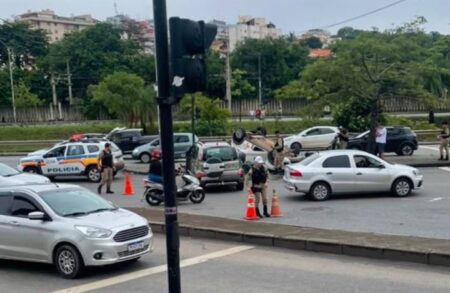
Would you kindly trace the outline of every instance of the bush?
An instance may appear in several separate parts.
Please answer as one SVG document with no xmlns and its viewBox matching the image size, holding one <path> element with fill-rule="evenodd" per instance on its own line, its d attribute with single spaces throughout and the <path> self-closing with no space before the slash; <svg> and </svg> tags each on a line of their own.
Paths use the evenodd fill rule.
<svg viewBox="0 0 450 293">
<path fill-rule="evenodd" d="M 375 101 L 367 99 L 362 99 L 354 97 L 350 99 L 346 102 L 341 104 L 336 105 L 333 112 L 333 117 L 335 124 L 343 127 L 347 129 L 352 132 L 361 132 L 370 129 L 371 125 L 370 116 L 372 110 L 375 106 Z M 379 120 L 383 121 L 385 120 L 384 116 L 380 114 Z"/>
</svg>

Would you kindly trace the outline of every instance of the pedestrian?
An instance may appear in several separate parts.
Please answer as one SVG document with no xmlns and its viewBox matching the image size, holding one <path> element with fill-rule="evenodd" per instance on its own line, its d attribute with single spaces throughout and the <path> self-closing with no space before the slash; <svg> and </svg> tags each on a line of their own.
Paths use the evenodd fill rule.
<svg viewBox="0 0 450 293">
<path fill-rule="evenodd" d="M 382 159 L 384 159 L 385 145 L 386 145 L 387 131 L 383 124 L 380 122 L 377 123 L 376 132 L 376 152 L 378 156 Z"/>
<path fill-rule="evenodd" d="M 275 131 L 276 139 L 273 151 L 272 152 L 274 159 L 274 166 L 276 171 L 278 172 L 282 172 L 283 167 L 284 153 L 284 141 L 281 135 L 279 130 Z"/>
<path fill-rule="evenodd" d="M 101 193 L 102 188 L 105 184 L 107 186 L 107 190 L 106 193 L 111 194 L 115 193 L 111 190 L 114 168 L 113 156 L 110 143 L 105 143 L 105 145 L 104 150 L 103 150 L 99 153 L 98 160 L 98 165 L 101 175 L 101 182 L 97 190 L 99 195 Z"/>
<path fill-rule="evenodd" d="M 158 149 L 154 149 L 151 153 L 151 159 L 149 165 L 149 170 L 148 179 L 149 181 L 162 184 L 163 183 L 162 170 L 161 155 L 161 151 Z"/>
<path fill-rule="evenodd" d="M 339 148 L 342 149 L 347 149 L 347 146 L 349 141 L 349 137 L 348 130 L 345 128 L 340 128 L 340 132 L 338 133 L 339 143 Z"/>
<path fill-rule="evenodd" d="M 448 147 L 449 143 L 450 132 L 449 128 L 448 123 L 449 122 L 446 121 L 442 122 L 442 129 L 439 136 L 438 137 L 440 140 L 440 148 L 439 146 L 440 154 L 440 160 L 449 160 L 449 151 Z M 445 152 L 445 159 L 444 158 L 444 150 Z"/>
<path fill-rule="evenodd" d="M 246 180 L 246 186 L 249 187 L 251 182 L 251 189 L 255 196 L 255 205 L 257 216 L 261 218 L 263 217 L 260 212 L 259 207 L 259 203 L 262 197 L 263 207 L 263 212 L 264 216 L 269 217 L 267 202 L 268 202 L 267 197 L 267 190 L 268 172 L 264 165 L 264 161 L 261 156 L 257 156 L 254 161 L 253 165 L 247 175 Z"/>
</svg>

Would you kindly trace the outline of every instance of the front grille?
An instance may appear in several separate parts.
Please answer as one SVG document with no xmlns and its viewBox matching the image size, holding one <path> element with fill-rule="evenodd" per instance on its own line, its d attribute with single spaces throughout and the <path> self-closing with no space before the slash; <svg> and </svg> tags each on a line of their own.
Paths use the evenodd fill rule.
<svg viewBox="0 0 450 293">
<path fill-rule="evenodd" d="M 140 238 L 145 236 L 149 234 L 149 230 L 148 226 L 141 226 L 139 227 L 138 227 L 121 231 L 116 234 L 113 239 L 117 242 L 123 242 L 131 240 Z"/>
<path fill-rule="evenodd" d="M 142 252 L 146 251 L 149 247 L 149 245 L 145 245 L 147 246 L 144 246 L 144 248 L 132 251 L 126 251 L 118 252 L 118 256 L 121 258 L 130 256 L 141 253 Z"/>
</svg>

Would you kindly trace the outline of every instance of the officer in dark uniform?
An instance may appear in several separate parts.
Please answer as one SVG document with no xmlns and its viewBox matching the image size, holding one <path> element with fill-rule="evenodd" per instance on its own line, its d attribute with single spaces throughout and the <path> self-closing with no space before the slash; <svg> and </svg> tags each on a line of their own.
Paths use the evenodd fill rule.
<svg viewBox="0 0 450 293">
<path fill-rule="evenodd" d="M 106 193 L 111 194 L 115 192 L 111 191 L 111 186 L 113 178 L 114 167 L 113 156 L 110 143 L 105 143 L 105 148 L 99 154 L 98 159 L 98 163 L 101 174 L 101 182 L 97 190 L 99 195 L 101 192 L 103 185 L 107 185 L 107 189 Z"/>
<path fill-rule="evenodd" d="M 252 181 L 251 188 L 255 196 L 255 204 L 257 216 L 261 218 L 263 217 L 259 210 L 259 206 L 260 198 L 262 198 L 263 204 L 263 215 L 270 218 L 270 214 L 268 213 L 267 200 L 267 186 L 266 186 L 268 178 L 268 172 L 264 165 L 264 160 L 259 155 L 255 160 L 251 169 L 247 175 L 246 180 L 246 185 L 250 187 L 249 181 Z"/>
</svg>

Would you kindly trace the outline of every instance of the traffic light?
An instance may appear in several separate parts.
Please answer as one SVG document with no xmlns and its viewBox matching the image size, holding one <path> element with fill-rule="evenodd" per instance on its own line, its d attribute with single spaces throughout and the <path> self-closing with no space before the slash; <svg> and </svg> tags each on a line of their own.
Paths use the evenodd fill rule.
<svg viewBox="0 0 450 293">
<path fill-rule="evenodd" d="M 217 25 L 206 24 L 202 21 L 197 22 L 187 19 L 182 19 L 177 17 L 173 17 L 169 19 L 170 26 L 171 70 L 172 90 L 172 94 L 176 102 L 187 93 L 192 93 L 206 90 L 207 72 L 205 57 L 206 52 L 214 40 L 217 33 Z"/>
</svg>

